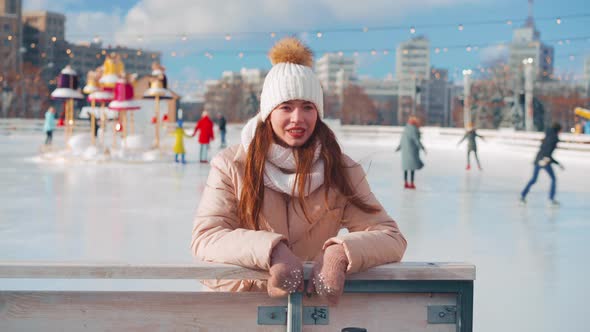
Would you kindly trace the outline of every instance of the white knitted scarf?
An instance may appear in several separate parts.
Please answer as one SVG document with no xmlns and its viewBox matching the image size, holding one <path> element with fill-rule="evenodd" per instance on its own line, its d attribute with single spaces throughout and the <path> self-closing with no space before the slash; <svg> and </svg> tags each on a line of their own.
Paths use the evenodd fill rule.
<svg viewBox="0 0 590 332">
<path fill-rule="evenodd" d="M 297 196 L 299 192 L 297 186 L 293 192 L 295 184 L 296 161 L 293 153 L 293 149 L 283 147 L 277 144 L 273 143 L 268 151 L 265 166 L 264 182 L 265 186 L 271 189 L 291 195 Z M 306 186 L 305 197 L 314 191 L 322 185 L 324 181 L 324 164 L 323 160 L 319 158 L 321 150 L 321 144 L 318 143 L 315 150 L 310 179 Z M 257 125 L 260 120 L 258 116 L 249 120 L 242 130 L 241 135 L 241 142 L 246 152 L 254 137 Z M 288 173 L 283 172 L 285 169 Z"/>
</svg>

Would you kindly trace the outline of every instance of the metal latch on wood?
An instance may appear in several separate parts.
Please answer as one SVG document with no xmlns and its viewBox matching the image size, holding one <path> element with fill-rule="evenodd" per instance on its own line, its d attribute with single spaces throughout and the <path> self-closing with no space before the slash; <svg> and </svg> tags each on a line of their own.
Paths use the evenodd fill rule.
<svg viewBox="0 0 590 332">
<path fill-rule="evenodd" d="M 260 306 L 258 309 L 258 325 L 287 325 L 287 306 Z M 329 310 L 327 306 L 303 306 L 303 325 L 329 325 Z"/>
</svg>

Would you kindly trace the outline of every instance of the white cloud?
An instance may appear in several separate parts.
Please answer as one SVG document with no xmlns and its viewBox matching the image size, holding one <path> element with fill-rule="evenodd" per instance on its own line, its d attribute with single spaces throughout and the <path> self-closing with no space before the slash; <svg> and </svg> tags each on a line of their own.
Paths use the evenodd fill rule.
<svg viewBox="0 0 590 332">
<path fill-rule="evenodd" d="M 476 3 L 478 0 L 396 0 L 366 0 L 362 1 L 354 0 L 345 1 L 339 0 L 319 0 L 318 2 L 336 18 L 344 20 L 381 19 L 395 17 L 400 17 L 414 11 L 422 11 L 425 9 L 433 9 L 467 3 Z"/>
<path fill-rule="evenodd" d="M 224 33 L 244 31 L 302 30 L 344 24 L 350 26 L 351 24 L 368 25 L 394 23 L 398 18 L 413 12 L 421 11 L 425 8 L 433 9 L 477 1 L 475 0 L 324 0 L 309 1 L 291 0 L 214 0 L 140 0 L 127 12 L 123 12 L 119 9 L 107 12 L 72 12 L 67 9 L 82 4 L 82 0 L 25 0 L 24 6 L 26 10 L 45 9 L 61 12 L 66 12 L 67 38 L 73 41 L 89 41 L 97 34 L 107 43 L 116 43 L 145 48 L 158 48 L 170 43 L 175 43 L 182 34 L 187 34 L 197 38 L 218 34 L 215 38 L 222 41 Z"/>
<path fill-rule="evenodd" d="M 319 0 L 313 1 L 285 0 L 280 1 L 272 0 L 227 0 L 223 1 L 197 0 L 141 0 L 127 13 L 122 27 L 116 35 L 116 40 L 122 43 L 133 43 L 140 35 L 158 44 L 168 42 L 184 33 L 189 34 L 207 34 L 246 31 L 301 30 L 314 27 L 323 27 L 329 24 L 354 23 L 375 24 L 390 23 L 394 19 L 425 8 L 433 9 L 477 1 L 475 0 L 401 0 L 397 1 L 385 0 Z"/>
<path fill-rule="evenodd" d="M 480 51 L 480 58 L 483 65 L 489 65 L 501 62 L 507 62 L 509 54 L 509 47 L 503 44 L 498 44 L 500 45 L 496 45 L 490 46 L 485 48 Z"/>
<path fill-rule="evenodd" d="M 123 24 L 121 16 L 121 11 L 118 9 L 114 9 L 112 13 L 96 12 L 78 12 L 74 13 L 68 12 L 66 14 L 66 40 L 73 42 L 90 42 L 97 35 L 102 41 L 104 45 L 113 44 L 115 43 L 114 36 L 116 32 L 120 30 Z"/>
</svg>

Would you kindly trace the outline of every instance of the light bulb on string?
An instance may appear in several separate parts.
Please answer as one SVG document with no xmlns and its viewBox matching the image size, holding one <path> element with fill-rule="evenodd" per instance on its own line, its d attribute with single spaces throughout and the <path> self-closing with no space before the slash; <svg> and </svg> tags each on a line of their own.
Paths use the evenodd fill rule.
<svg viewBox="0 0 590 332">
<path fill-rule="evenodd" d="M 184 33 L 181 37 L 182 42 L 183 41 L 187 41 L 187 37 Z"/>
<path fill-rule="evenodd" d="M 511 20 L 507 20 L 506 23 L 508 25 L 512 25 L 512 21 Z"/>
<path fill-rule="evenodd" d="M 558 17 L 556 20 L 556 24 L 560 25 L 562 22 L 561 18 Z"/>
<path fill-rule="evenodd" d="M 176 55 L 176 52 L 172 51 L 174 52 L 171 52 L 171 56 L 174 57 L 176 57 L 177 53 Z"/>
<path fill-rule="evenodd" d="M 359 56 L 359 52 L 356 51 L 352 54 L 356 57 Z"/>
<path fill-rule="evenodd" d="M 388 50 L 384 50 L 383 53 L 384 55 L 388 55 L 389 53 L 389 51 Z"/>
<path fill-rule="evenodd" d="M 471 46 L 467 46 L 466 49 L 467 52 L 471 52 L 472 48 Z"/>
<path fill-rule="evenodd" d="M 316 34 L 317 38 L 322 38 L 323 35 L 322 32 L 317 32 Z"/>
<path fill-rule="evenodd" d="M 93 42 L 96 44 L 100 42 L 100 37 L 99 35 L 95 35 L 93 39 Z"/>
<path fill-rule="evenodd" d="M 243 52 L 240 52 L 238 55 L 239 58 L 243 58 L 244 54 Z"/>
<path fill-rule="evenodd" d="M 435 53 L 438 53 L 436 54 L 440 53 L 440 48 L 435 48 Z"/>
<path fill-rule="evenodd" d="M 341 51 L 340 51 L 336 54 L 338 54 L 338 56 L 342 57 L 344 53 Z"/>
<path fill-rule="evenodd" d="M 574 55 L 570 55 L 569 58 L 570 61 L 574 61 L 575 60 L 575 56 Z"/>
<path fill-rule="evenodd" d="M 414 26 L 413 25 L 410 29 L 410 33 L 413 34 L 417 31 L 416 30 Z"/>
<path fill-rule="evenodd" d="M 226 34 L 225 36 L 225 40 L 228 41 L 230 41 L 232 38 L 230 34 Z"/>
<path fill-rule="evenodd" d="M 270 35 L 271 38 L 275 38 L 276 37 L 276 33 L 275 32 L 271 32 Z"/>
<path fill-rule="evenodd" d="M 365 27 L 362 28 L 362 31 L 366 33 L 367 32 L 369 31 L 369 28 L 365 26 Z"/>
<path fill-rule="evenodd" d="M 448 48 L 445 47 L 443 50 L 443 52 L 448 52 Z"/>
<path fill-rule="evenodd" d="M 566 44 L 570 44 L 570 40 L 568 39 L 566 39 L 565 42 Z"/>
<path fill-rule="evenodd" d="M 458 30 L 461 31 L 463 31 L 464 27 L 462 24 L 459 24 L 458 26 Z"/>
<path fill-rule="evenodd" d="M 375 56 L 377 54 L 376 50 L 371 50 L 370 54 L 373 56 Z"/>
</svg>

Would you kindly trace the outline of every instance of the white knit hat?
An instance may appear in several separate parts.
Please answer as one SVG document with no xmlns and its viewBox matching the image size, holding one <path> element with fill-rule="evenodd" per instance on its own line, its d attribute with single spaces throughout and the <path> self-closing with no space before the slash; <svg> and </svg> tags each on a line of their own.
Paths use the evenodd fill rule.
<svg viewBox="0 0 590 332">
<path fill-rule="evenodd" d="M 323 91 L 319 80 L 311 68 L 313 61 L 313 56 L 311 51 L 305 45 L 295 38 L 290 37 L 281 40 L 272 48 L 269 54 L 273 66 L 265 78 L 261 95 L 261 99 L 260 112 L 259 116 L 261 121 L 265 121 L 272 111 L 280 104 L 287 101 L 296 99 L 308 101 L 314 103 L 317 109 L 319 118 L 323 118 L 324 111 L 323 106 Z"/>
</svg>

